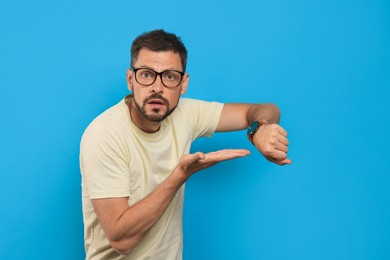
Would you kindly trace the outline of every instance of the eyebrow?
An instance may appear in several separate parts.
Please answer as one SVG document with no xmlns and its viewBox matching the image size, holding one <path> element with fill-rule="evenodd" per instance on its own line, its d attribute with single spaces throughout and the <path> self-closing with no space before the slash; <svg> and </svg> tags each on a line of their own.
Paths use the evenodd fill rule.
<svg viewBox="0 0 390 260">
<path fill-rule="evenodd" d="M 175 68 L 172 68 L 166 69 L 160 72 L 155 69 L 155 68 L 145 65 L 141 65 L 138 67 L 136 68 L 144 68 L 152 70 L 158 73 L 160 73 L 166 71 L 177 71 L 182 72 L 182 71 Z"/>
</svg>

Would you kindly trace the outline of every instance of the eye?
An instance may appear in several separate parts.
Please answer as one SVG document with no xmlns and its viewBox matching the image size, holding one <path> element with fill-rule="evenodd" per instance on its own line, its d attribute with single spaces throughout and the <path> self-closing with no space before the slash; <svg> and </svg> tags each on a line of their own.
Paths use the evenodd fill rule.
<svg viewBox="0 0 390 260">
<path fill-rule="evenodd" d="M 147 79 L 154 78 L 154 72 L 153 72 L 149 70 L 140 70 L 139 72 L 139 76 L 142 78 Z"/>
<path fill-rule="evenodd" d="M 169 81 L 176 81 L 180 78 L 180 74 L 176 73 L 178 72 L 170 71 L 168 71 L 163 74 L 164 79 L 168 80 Z"/>
</svg>

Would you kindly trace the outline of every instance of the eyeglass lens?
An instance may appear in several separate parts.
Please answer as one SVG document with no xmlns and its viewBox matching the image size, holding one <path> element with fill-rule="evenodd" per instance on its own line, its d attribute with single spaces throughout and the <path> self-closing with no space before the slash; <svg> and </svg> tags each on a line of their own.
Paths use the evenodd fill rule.
<svg viewBox="0 0 390 260">
<path fill-rule="evenodd" d="M 153 84 L 156 79 L 157 75 L 159 74 L 163 84 L 168 87 L 177 87 L 180 83 L 182 79 L 182 75 L 179 72 L 171 70 L 164 71 L 160 73 L 158 73 L 152 70 L 144 68 L 136 70 L 136 79 L 139 84 L 145 85 L 149 85 Z"/>
</svg>

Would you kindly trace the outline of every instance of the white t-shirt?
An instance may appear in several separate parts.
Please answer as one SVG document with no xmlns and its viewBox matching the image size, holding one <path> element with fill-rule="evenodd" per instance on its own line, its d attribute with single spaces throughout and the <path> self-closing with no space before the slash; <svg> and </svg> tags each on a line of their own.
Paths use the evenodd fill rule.
<svg viewBox="0 0 390 260">
<path fill-rule="evenodd" d="M 129 197 L 128 201 L 130 206 L 142 199 L 151 192 L 173 171 L 182 155 L 189 153 L 191 143 L 200 136 L 211 136 L 216 129 L 224 104 L 182 98 L 174 112 L 163 121 L 159 130 L 155 133 L 145 133 L 135 126 L 130 117 L 128 108 L 124 100 L 102 113 L 88 126 L 83 135 L 80 147 L 80 165 L 82 176 L 82 197 L 86 259 L 156 259 L 169 260 L 182 258 L 182 213 L 184 194 L 184 185 L 180 188 L 165 212 L 144 238 L 133 250 L 130 255 L 126 256 L 121 255 L 112 248 L 103 231 L 92 206 L 91 199 L 119 197 Z"/>
</svg>

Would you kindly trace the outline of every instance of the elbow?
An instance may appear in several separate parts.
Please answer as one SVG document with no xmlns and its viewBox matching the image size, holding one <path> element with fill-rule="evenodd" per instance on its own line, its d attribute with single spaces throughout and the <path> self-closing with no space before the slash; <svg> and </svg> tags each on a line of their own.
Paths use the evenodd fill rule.
<svg viewBox="0 0 390 260">
<path fill-rule="evenodd" d="M 137 245 L 140 241 L 140 239 L 130 238 L 131 239 L 119 240 L 110 240 L 110 244 L 112 248 L 120 254 L 123 255 L 129 255 Z"/>
<path fill-rule="evenodd" d="M 134 247 L 130 247 L 119 241 L 115 242 L 110 242 L 112 248 L 117 252 L 122 255 L 128 255 L 132 252 L 133 248 Z"/>
</svg>

